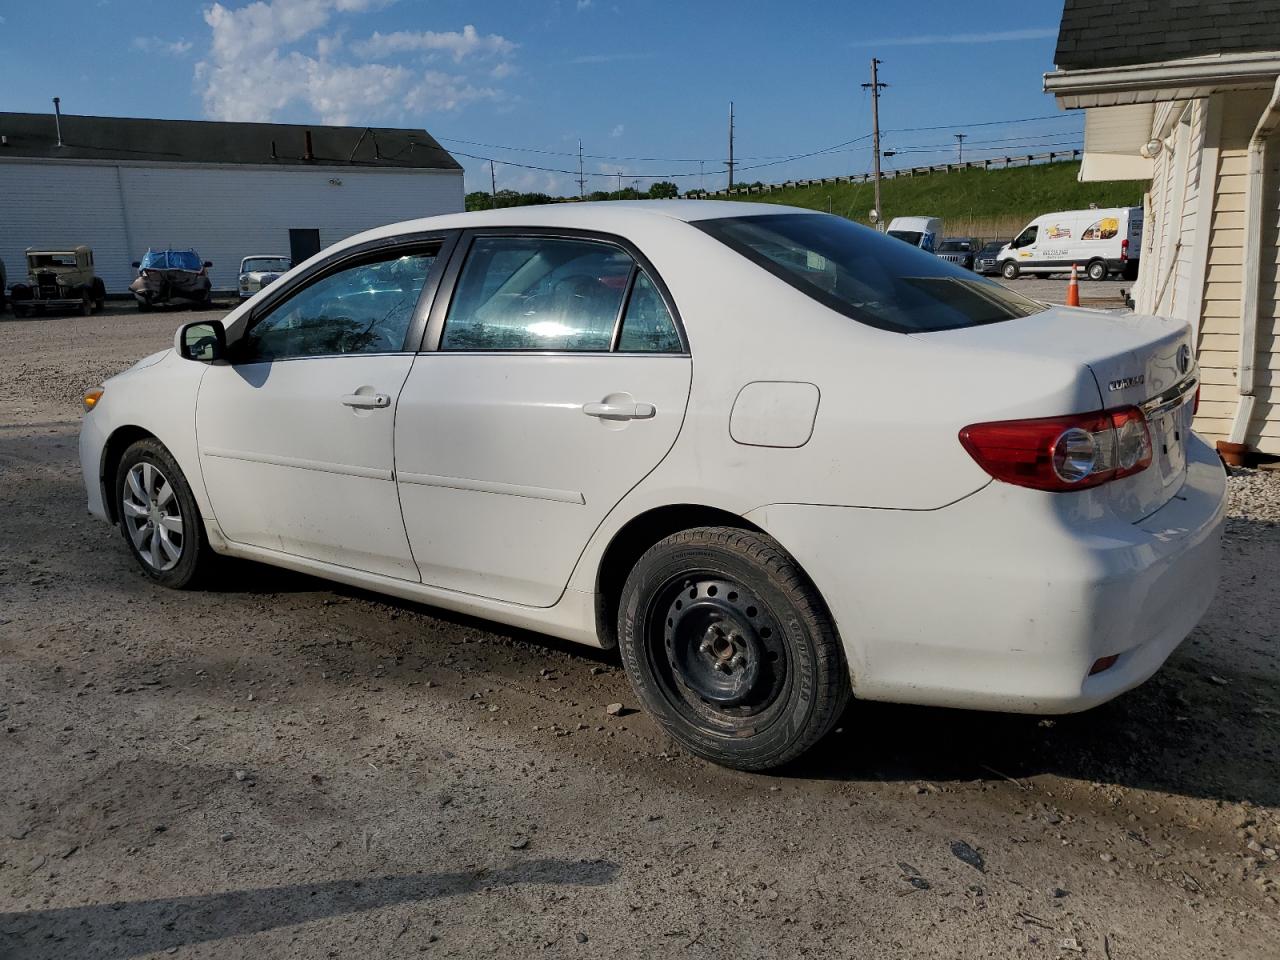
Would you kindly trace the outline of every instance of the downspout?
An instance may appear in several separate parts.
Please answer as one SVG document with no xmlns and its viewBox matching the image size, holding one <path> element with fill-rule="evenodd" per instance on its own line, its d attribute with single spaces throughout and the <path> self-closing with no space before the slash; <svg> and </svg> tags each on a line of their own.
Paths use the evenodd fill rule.
<svg viewBox="0 0 1280 960">
<path fill-rule="evenodd" d="M 1238 380 L 1239 402 L 1229 437 L 1231 443 L 1244 444 L 1255 405 L 1256 351 L 1260 293 L 1266 145 L 1268 139 L 1280 125 L 1280 77 L 1277 77 L 1271 99 L 1263 112 L 1248 146 L 1248 167 L 1246 185 L 1246 216 L 1242 255 L 1243 264 L 1242 279 L 1240 346 Z"/>
</svg>

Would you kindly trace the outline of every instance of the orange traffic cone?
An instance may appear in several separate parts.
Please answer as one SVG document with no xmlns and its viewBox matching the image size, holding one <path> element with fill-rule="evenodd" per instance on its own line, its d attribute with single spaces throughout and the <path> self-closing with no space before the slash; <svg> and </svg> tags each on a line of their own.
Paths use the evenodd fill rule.
<svg viewBox="0 0 1280 960">
<path fill-rule="evenodd" d="M 1065 302 L 1067 306 L 1080 307 L 1080 302 L 1078 276 L 1078 269 L 1077 265 L 1073 264 Z"/>
</svg>

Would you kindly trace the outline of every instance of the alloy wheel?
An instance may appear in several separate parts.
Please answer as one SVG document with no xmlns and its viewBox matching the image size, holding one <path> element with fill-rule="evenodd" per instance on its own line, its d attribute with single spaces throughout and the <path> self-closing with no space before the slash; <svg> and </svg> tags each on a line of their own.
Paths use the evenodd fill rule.
<svg viewBox="0 0 1280 960">
<path fill-rule="evenodd" d="M 121 506 L 126 529 L 138 554 L 147 565 L 157 572 L 165 572 L 176 566 L 182 556 L 184 541 L 184 524 L 180 504 L 174 487 L 155 464 L 148 461 L 140 461 L 128 471 L 123 488 Z"/>
</svg>

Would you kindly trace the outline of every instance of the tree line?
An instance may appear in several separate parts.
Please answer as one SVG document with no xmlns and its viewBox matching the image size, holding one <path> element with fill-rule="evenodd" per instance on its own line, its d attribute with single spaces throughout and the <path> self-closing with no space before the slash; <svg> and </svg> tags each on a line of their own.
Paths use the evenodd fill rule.
<svg viewBox="0 0 1280 960">
<path fill-rule="evenodd" d="M 538 192 L 522 192 L 505 189 L 492 194 L 484 191 L 469 192 L 465 198 L 466 211 L 471 211 L 563 202 L 565 198 L 557 197 Z M 616 191 L 595 191 L 582 198 L 589 201 L 663 199 L 679 197 L 679 189 L 676 184 L 668 181 L 659 181 L 652 184 L 647 191 L 638 191 L 630 186 Z"/>
</svg>

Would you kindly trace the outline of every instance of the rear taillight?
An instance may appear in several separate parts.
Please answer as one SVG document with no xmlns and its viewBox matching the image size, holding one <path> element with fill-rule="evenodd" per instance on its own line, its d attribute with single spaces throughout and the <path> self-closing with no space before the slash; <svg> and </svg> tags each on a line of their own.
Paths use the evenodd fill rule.
<svg viewBox="0 0 1280 960">
<path fill-rule="evenodd" d="M 1127 261 L 1128 257 L 1129 241 L 1126 237 L 1121 242 L 1121 251 L 1120 258 L 1122 262 Z"/>
<path fill-rule="evenodd" d="M 959 432 L 960 442 L 980 466 L 994 478 L 1020 486 L 1049 491 L 1069 491 L 1091 487 L 1140 472 L 1151 464 L 1152 446 L 1149 429 L 1142 411 L 1132 406 L 1094 413 L 1057 417 L 972 424 Z"/>
</svg>

